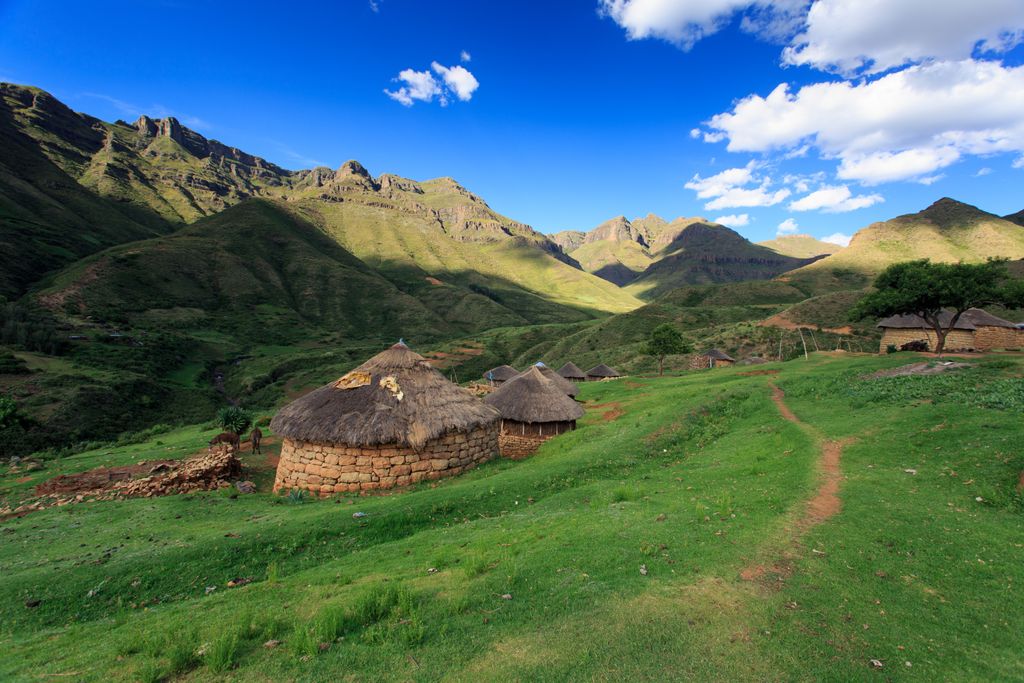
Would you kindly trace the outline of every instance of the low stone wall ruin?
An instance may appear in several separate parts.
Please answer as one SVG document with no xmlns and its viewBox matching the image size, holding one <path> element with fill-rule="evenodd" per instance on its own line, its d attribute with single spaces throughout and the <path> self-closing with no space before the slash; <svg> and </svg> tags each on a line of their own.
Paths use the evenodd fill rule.
<svg viewBox="0 0 1024 683">
<path fill-rule="evenodd" d="M 452 433 L 431 441 L 418 451 L 407 447 L 387 446 L 355 447 L 342 444 L 319 444 L 286 438 L 283 442 L 273 491 L 305 490 L 323 496 L 393 488 L 457 475 L 498 455 L 498 422 L 469 433 Z"/>
<path fill-rule="evenodd" d="M 558 435 L 575 429 L 575 422 L 563 422 L 530 424 L 512 421 L 503 421 L 499 443 L 501 456 L 507 458 L 515 460 L 523 459 L 531 455 L 547 440 Z"/>
</svg>

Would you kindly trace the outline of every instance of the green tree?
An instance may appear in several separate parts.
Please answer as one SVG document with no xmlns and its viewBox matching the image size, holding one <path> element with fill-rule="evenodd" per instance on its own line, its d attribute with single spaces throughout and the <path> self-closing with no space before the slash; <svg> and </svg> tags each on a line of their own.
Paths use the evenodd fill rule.
<svg viewBox="0 0 1024 683">
<path fill-rule="evenodd" d="M 1013 308 L 1024 306 L 1024 281 L 1010 278 L 1005 260 L 990 260 L 980 264 L 957 263 L 953 264 L 933 263 L 926 259 L 894 264 L 886 268 L 875 280 L 874 289 L 857 303 L 850 314 L 858 321 L 869 317 L 881 318 L 896 315 L 914 314 L 923 319 L 937 335 L 936 354 L 942 354 L 947 336 L 967 309 L 989 305 L 1000 305 Z M 952 314 L 945 318 L 944 311 Z"/>
<path fill-rule="evenodd" d="M 18 421 L 18 407 L 15 401 L 11 398 L 7 396 L 0 396 L 0 430 L 12 425 Z"/>
<path fill-rule="evenodd" d="M 671 324 L 666 323 L 658 326 L 652 331 L 651 336 L 645 347 L 645 354 L 659 358 L 659 375 L 663 375 L 665 357 L 669 355 L 688 353 L 692 350 L 690 346 L 684 339 L 681 333 Z"/>
<path fill-rule="evenodd" d="M 222 409 L 218 415 L 218 421 L 223 429 L 234 433 L 240 435 L 252 424 L 252 417 L 248 412 L 237 406 L 229 406 Z"/>
</svg>

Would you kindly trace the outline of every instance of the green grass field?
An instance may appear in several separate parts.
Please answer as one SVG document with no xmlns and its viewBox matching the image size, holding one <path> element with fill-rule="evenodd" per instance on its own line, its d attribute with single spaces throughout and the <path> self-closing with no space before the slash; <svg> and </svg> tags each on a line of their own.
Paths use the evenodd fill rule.
<svg viewBox="0 0 1024 683">
<path fill-rule="evenodd" d="M 1017 356 L 987 360 L 955 375 L 863 380 L 864 374 L 910 362 L 913 356 L 816 356 L 807 361 L 584 385 L 580 396 L 589 409 L 579 429 L 546 444 L 535 456 L 522 462 L 496 461 L 454 480 L 391 495 L 301 501 L 270 495 L 267 460 L 245 456 L 262 492 L 232 498 L 222 493 L 71 505 L 0 521 L 0 680 L 152 681 L 517 680 L 1018 680 L 1024 677 L 1024 503 L 1014 487 L 1024 462 L 1019 446 L 1024 366 Z M 211 432 L 190 428 L 157 436 L 151 443 L 79 454 L 50 465 L 47 475 L 201 449 Z M 823 442 L 842 441 L 840 511 L 817 526 L 807 523 L 807 503 L 819 490 Z M 27 483 L 5 474 L 0 496 L 27 496 Z M 786 421 L 770 396 L 773 382 L 801 423 Z M 253 578 L 249 586 L 227 588 L 235 577 Z"/>
</svg>

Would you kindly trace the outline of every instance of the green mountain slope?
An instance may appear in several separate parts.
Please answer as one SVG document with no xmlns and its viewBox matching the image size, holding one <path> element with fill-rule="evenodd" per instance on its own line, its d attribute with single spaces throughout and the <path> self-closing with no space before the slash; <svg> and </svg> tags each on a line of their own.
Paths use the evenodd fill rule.
<svg viewBox="0 0 1024 683">
<path fill-rule="evenodd" d="M 1018 225 L 1024 226 L 1024 210 L 1018 212 L 1004 216 L 1003 219 L 1014 223 Z"/>
<path fill-rule="evenodd" d="M 674 288 L 686 285 L 769 279 L 804 265 L 810 261 L 779 254 L 767 248 L 753 244 L 731 229 L 719 225 L 703 223 L 692 223 L 684 228 L 662 252 L 662 256 L 628 286 L 627 290 L 641 298 L 652 299 Z"/>
<path fill-rule="evenodd" d="M 133 205 L 120 203 L 98 196 L 81 185 L 71 173 L 77 173 L 87 157 L 77 149 L 101 145 L 95 128 L 100 122 L 73 112 L 43 91 L 0 84 L 0 247 L 0 295 L 15 299 L 43 275 L 111 245 L 168 233 L 172 228 L 157 216 Z M 58 165 L 54 159 L 67 162 Z"/>
<path fill-rule="evenodd" d="M 1021 226 L 975 207 L 949 198 L 942 198 L 918 213 L 904 215 L 887 221 L 872 224 L 856 233 L 847 248 L 787 275 L 794 280 L 829 280 L 839 273 L 859 275 L 866 285 L 872 276 L 891 264 L 902 261 L 926 258 L 943 262 L 967 261 L 978 262 L 990 257 L 1024 258 L 1024 230 Z"/>
<path fill-rule="evenodd" d="M 780 254 L 797 258 L 808 258 L 836 253 L 842 250 L 842 246 L 819 240 L 809 235 L 798 234 L 794 235 L 783 235 L 771 240 L 756 243 L 757 245 L 765 247 Z"/>
</svg>

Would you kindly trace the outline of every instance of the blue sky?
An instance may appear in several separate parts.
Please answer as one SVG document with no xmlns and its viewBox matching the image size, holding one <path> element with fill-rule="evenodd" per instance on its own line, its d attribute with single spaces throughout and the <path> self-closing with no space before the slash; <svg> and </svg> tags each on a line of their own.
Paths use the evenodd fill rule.
<svg viewBox="0 0 1024 683">
<path fill-rule="evenodd" d="M 32 0 L 0 0 L 0 79 L 44 87 L 74 108 L 107 120 L 172 115 L 206 135 L 294 169 L 358 159 L 374 174 L 389 172 L 418 179 L 452 175 L 504 214 L 542 230 L 587 229 L 616 214 L 723 217 L 751 240 L 769 239 L 779 231 L 848 235 L 869 223 L 923 208 L 940 196 L 952 196 L 1001 215 L 1023 209 L 1024 152 L 1024 3 L 1019 0 L 820 0 L 811 7 L 803 0 L 576 0 L 510 3 L 401 0 L 344 0 L 329 3 L 133 2 L 43 3 Z"/>
</svg>

